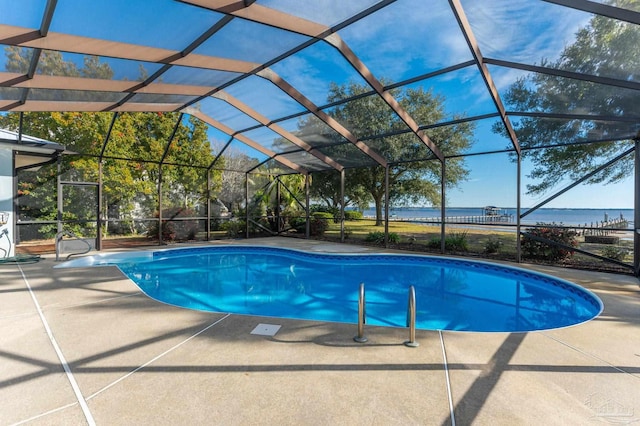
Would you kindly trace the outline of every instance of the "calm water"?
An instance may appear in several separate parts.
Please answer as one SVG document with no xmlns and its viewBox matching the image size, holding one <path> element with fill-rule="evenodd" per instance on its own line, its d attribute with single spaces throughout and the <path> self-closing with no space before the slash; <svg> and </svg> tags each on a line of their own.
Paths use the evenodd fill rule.
<svg viewBox="0 0 640 426">
<path fill-rule="evenodd" d="M 357 323 L 359 283 L 365 283 L 367 324 L 405 327 L 409 286 L 415 286 L 417 305 L 417 327 L 421 329 L 472 331 L 526 331 L 564 327 L 590 320 L 601 311 L 601 303 L 597 297 L 576 285 L 549 276 L 534 274 L 524 270 L 485 263 L 435 257 L 403 255 L 349 255 L 313 254 L 290 250 L 261 247 L 231 246 L 157 251 L 151 256 L 132 253 L 119 258 L 103 255 L 93 264 L 115 264 L 150 297 L 169 304 L 198 310 L 325 321 Z"/>
<path fill-rule="evenodd" d="M 565 225 L 584 225 L 603 221 L 606 217 L 610 220 L 622 216 L 629 221 L 629 228 L 632 229 L 634 213 L 633 209 L 569 209 L 541 208 L 523 218 L 522 223 L 532 225 L 538 222 L 553 223 L 562 223 Z M 390 214 L 400 218 L 409 218 L 440 217 L 440 208 L 430 208 L 410 207 L 404 208 L 390 209 Z M 482 208 L 446 208 L 446 217 L 457 216 L 473 216 L 482 215 Z M 505 208 L 505 212 L 513 215 L 515 223 L 516 208 Z M 376 212 L 372 209 L 368 209 L 364 211 L 364 216 L 374 216 Z M 520 209 L 523 214 L 526 209 Z"/>
</svg>

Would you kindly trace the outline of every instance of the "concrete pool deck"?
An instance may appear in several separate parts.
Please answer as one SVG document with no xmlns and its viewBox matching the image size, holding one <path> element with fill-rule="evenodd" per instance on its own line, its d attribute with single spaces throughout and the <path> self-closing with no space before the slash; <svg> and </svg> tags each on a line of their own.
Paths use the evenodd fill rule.
<svg viewBox="0 0 640 426">
<path fill-rule="evenodd" d="M 55 269 L 54 256 L 44 256 L 38 264 L 0 264 L 0 425 L 162 424 L 397 425 L 500 424 L 557 424 L 640 423 L 640 288 L 635 277 L 529 265 L 518 265 L 567 279 L 595 292 L 605 304 L 603 314 L 588 323 L 563 329 L 526 333 L 476 333 L 417 331 L 418 349 L 402 345 L 409 335 L 406 329 L 366 327 L 367 344 L 354 343 L 356 325 L 198 312 L 161 304 L 146 297 L 114 267 Z M 323 252 L 385 251 L 365 247 L 283 238 L 214 242 L 210 243 L 274 245 Z M 260 323 L 282 326 L 274 336 L 250 334 Z"/>
</svg>

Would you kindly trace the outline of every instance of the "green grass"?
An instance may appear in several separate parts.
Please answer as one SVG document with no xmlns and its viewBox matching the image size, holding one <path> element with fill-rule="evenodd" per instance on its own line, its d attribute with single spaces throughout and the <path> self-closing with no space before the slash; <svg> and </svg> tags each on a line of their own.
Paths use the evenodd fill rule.
<svg viewBox="0 0 640 426">
<path fill-rule="evenodd" d="M 515 255 L 516 233 L 512 232 L 498 231 L 489 229 L 485 230 L 469 229 L 460 227 L 446 226 L 446 236 L 465 233 L 469 252 L 474 253 L 483 253 L 488 242 L 496 239 L 502 242 L 500 253 Z M 413 245 L 420 249 L 422 245 L 425 250 L 431 240 L 440 238 L 440 226 L 425 225 L 394 221 L 389 223 L 389 232 L 397 234 L 400 238 L 400 243 Z M 348 236 L 347 241 L 364 243 L 369 233 L 384 232 L 384 226 L 375 226 L 375 220 L 345 221 L 345 226 Z M 340 224 L 331 224 L 324 236 L 336 239 L 340 239 Z"/>
<path fill-rule="evenodd" d="M 446 253 L 451 254 L 492 259 L 515 260 L 517 255 L 515 228 L 511 231 L 489 226 L 479 230 L 477 224 L 467 228 L 463 225 L 447 225 L 445 229 Z M 440 253 L 440 226 L 396 221 L 389 221 L 389 233 L 395 237 L 389 240 L 389 247 L 428 253 Z M 375 226 L 375 220 L 364 219 L 345 221 L 345 239 L 346 243 L 383 246 L 383 238 L 377 238 L 373 241 L 372 235 L 378 236 L 384 233 L 384 226 Z M 578 237 L 579 248 L 588 252 L 607 257 L 615 249 L 621 252 L 619 260 L 628 264 L 633 263 L 633 242 L 623 239 L 616 246 L 594 243 L 585 243 L 583 237 Z M 579 268 L 609 270 L 612 265 L 576 252 L 569 262 Z M 340 241 L 340 224 L 329 220 L 329 228 L 323 236 L 331 240 Z M 230 236 L 224 231 L 211 231 L 211 239 L 224 239 Z M 110 235 L 103 238 L 106 240 L 128 238 L 132 237 Z M 201 232 L 196 236 L 198 241 L 206 240 L 206 233 Z M 237 236 L 244 237 L 244 231 Z M 136 236 L 144 241 L 146 237 Z M 465 244 L 451 244 L 456 241 Z M 397 234 L 398 242 L 394 241 Z"/>
<path fill-rule="evenodd" d="M 498 258 L 515 260 L 517 254 L 516 247 L 516 231 L 504 231 L 497 229 L 477 229 L 451 225 L 446 225 L 445 240 L 464 233 L 468 251 L 457 253 L 488 258 Z M 440 239 L 440 226 L 425 225 L 392 221 L 389 224 L 389 232 L 397 234 L 399 238 L 399 244 L 390 244 L 391 247 L 428 252 L 439 252 L 438 249 L 428 248 L 429 242 Z M 371 220 L 345 221 L 345 230 L 346 242 L 361 244 L 366 244 L 366 237 L 372 233 L 384 232 L 384 226 L 375 226 L 375 221 Z M 598 269 L 605 264 L 601 261 L 575 252 L 572 262 L 582 265 L 578 267 L 589 269 Z M 595 254 L 605 255 L 607 247 L 601 244 L 585 243 L 583 237 L 578 237 L 579 248 Z M 337 240 L 340 238 L 340 224 L 331 224 L 325 234 L 326 237 Z M 629 250 L 623 261 L 629 263 L 633 261 L 632 242 L 622 240 L 618 246 Z M 487 247 L 499 247 L 497 253 L 487 254 Z"/>
</svg>

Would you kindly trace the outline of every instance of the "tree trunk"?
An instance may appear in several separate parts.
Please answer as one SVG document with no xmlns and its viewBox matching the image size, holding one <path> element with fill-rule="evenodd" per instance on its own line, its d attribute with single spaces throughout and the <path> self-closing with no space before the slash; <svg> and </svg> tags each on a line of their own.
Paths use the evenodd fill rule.
<svg viewBox="0 0 640 426">
<path fill-rule="evenodd" d="M 382 206 L 383 205 L 382 196 L 374 196 L 375 207 L 376 215 L 376 221 L 375 226 L 381 226 L 383 225 L 383 221 Z"/>
<path fill-rule="evenodd" d="M 134 235 L 136 234 L 135 223 L 135 219 L 133 214 L 129 213 L 128 215 L 129 219 L 129 231 L 130 235 Z"/>
<path fill-rule="evenodd" d="M 102 210 L 98 213 L 105 219 L 101 221 L 103 236 L 108 236 L 109 232 L 109 226 L 108 221 L 109 217 L 108 212 L 108 198 L 104 196 L 103 197 L 103 202 L 104 202 Z"/>
</svg>

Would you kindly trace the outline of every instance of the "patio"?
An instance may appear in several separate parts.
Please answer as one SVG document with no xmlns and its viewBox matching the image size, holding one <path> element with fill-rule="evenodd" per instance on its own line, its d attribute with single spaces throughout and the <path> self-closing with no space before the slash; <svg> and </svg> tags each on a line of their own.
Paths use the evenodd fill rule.
<svg viewBox="0 0 640 426">
<path fill-rule="evenodd" d="M 636 277 L 527 265 L 522 266 L 570 280 L 595 292 L 606 306 L 602 314 L 592 322 L 564 329 L 529 333 L 476 333 L 417 331 L 418 349 L 405 348 L 407 329 L 367 327 L 368 344 L 354 343 L 355 325 L 197 312 L 161 304 L 146 297 L 114 267 L 91 269 L 53 269 L 55 256 L 45 255 L 39 263 L 1 265 L 0 312 L 0 424 L 268 424 L 492 424 L 549 424 L 632 423 L 640 420 L 640 291 Z M 279 245 L 313 251 L 372 251 L 372 248 L 284 238 L 227 241 L 231 244 Z M 275 336 L 250 334 L 258 324 L 276 324 L 282 326 Z"/>
</svg>

